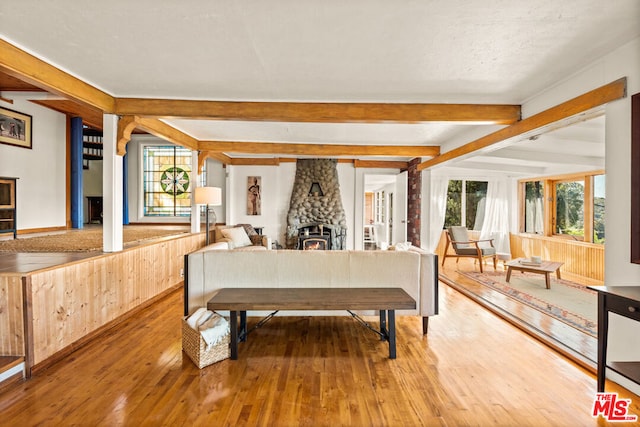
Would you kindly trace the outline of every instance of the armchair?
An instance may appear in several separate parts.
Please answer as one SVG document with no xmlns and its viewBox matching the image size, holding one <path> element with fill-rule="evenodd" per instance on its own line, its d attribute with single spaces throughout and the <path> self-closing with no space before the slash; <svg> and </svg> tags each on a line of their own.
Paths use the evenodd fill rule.
<svg viewBox="0 0 640 427">
<path fill-rule="evenodd" d="M 483 272 L 483 259 L 489 257 L 493 258 L 494 271 L 497 266 L 497 256 L 495 247 L 493 245 L 493 239 L 473 240 L 469 238 L 467 228 L 460 226 L 452 226 L 447 229 L 446 235 L 447 241 L 442 261 L 443 266 L 447 257 L 453 257 L 457 258 L 464 257 L 472 257 L 478 260 L 480 268 L 480 272 Z M 453 248 L 454 253 L 449 255 L 449 245 Z M 481 247 L 479 243 L 485 243 L 488 242 L 489 246 Z"/>
</svg>

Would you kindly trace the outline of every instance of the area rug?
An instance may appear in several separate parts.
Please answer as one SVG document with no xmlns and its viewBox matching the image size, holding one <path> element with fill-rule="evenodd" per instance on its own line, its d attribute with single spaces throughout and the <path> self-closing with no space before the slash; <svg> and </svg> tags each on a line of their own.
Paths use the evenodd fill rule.
<svg viewBox="0 0 640 427">
<path fill-rule="evenodd" d="M 0 252 L 79 252 L 102 251 L 103 245 L 103 235 L 102 228 L 93 228 L 84 230 L 72 230 L 61 233 L 35 237 L 23 237 L 19 236 L 18 239 L 0 241 Z M 187 232 L 182 230 L 153 228 L 155 227 L 133 226 L 129 227 L 125 226 L 123 229 L 123 244 L 125 247 L 134 245 L 144 241 L 165 236 L 181 234 Z"/>
<path fill-rule="evenodd" d="M 538 274 L 514 272 L 509 283 L 506 282 L 506 272 L 459 272 L 465 276 L 477 282 L 546 314 L 592 336 L 597 338 L 597 293 L 587 288 L 583 285 L 566 280 L 553 277 L 551 284 L 551 289 L 546 289 L 544 276 Z"/>
</svg>

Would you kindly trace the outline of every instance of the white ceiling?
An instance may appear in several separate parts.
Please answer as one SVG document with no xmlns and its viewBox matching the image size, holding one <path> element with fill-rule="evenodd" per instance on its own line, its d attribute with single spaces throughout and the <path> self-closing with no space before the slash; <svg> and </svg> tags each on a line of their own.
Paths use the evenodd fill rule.
<svg viewBox="0 0 640 427">
<path fill-rule="evenodd" d="M 451 103 L 521 103 L 627 41 L 640 36 L 640 1 L 636 0 L 491 0 L 437 0 L 403 1 L 361 0 L 340 1 L 282 0 L 278 1 L 150 0 L 79 1 L 75 0 L 2 0 L 0 7 L 0 37 L 115 96 L 126 97 L 256 101 Z M 359 144 L 437 145 L 468 130 L 464 126 L 440 123 L 418 124 L 350 124 L 278 123 L 187 120 L 166 121 L 200 140 L 254 141 Z M 566 129 L 494 156 L 465 160 L 470 167 L 505 164 L 515 165 L 524 151 L 546 152 L 551 158 L 529 156 L 528 165 L 534 171 L 556 164 L 579 146 L 585 164 L 604 154 L 602 119 L 581 127 L 576 136 Z"/>
</svg>

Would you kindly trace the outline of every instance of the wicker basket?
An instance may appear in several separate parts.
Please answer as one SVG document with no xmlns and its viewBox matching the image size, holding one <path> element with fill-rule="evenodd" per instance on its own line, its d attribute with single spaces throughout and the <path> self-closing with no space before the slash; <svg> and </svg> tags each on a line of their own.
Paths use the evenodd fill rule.
<svg viewBox="0 0 640 427">
<path fill-rule="evenodd" d="M 190 327 L 186 321 L 186 318 L 182 318 L 182 346 L 183 350 L 195 364 L 200 369 L 219 361 L 230 357 L 230 334 L 226 334 L 219 342 L 208 349 L 206 343 L 199 332 Z"/>
</svg>

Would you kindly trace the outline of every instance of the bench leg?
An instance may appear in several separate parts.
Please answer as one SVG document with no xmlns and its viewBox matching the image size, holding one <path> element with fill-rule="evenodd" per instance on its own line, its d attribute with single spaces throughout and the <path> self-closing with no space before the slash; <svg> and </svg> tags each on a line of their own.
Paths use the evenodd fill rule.
<svg viewBox="0 0 640 427">
<path fill-rule="evenodd" d="M 510 265 L 507 269 L 506 283 L 507 282 L 509 282 L 511 277 L 512 269 L 512 268 Z"/>
<path fill-rule="evenodd" d="M 389 359 L 396 359 L 396 342 L 395 319 L 395 310 L 388 310 L 388 323 L 389 335 L 388 339 L 389 343 Z"/>
<path fill-rule="evenodd" d="M 240 318 L 239 337 L 239 341 L 241 342 L 245 342 L 247 338 L 247 318 L 246 311 L 240 311 Z"/>
<path fill-rule="evenodd" d="M 428 319 L 430 319 L 426 316 L 423 316 L 422 319 L 422 324 L 423 334 L 426 335 L 428 331 Z"/>
<path fill-rule="evenodd" d="M 386 314 L 387 316 L 386 310 L 381 310 L 379 311 L 380 325 L 381 341 L 384 341 L 386 336 L 388 336 L 387 326 L 386 321 Z"/>
<path fill-rule="evenodd" d="M 238 311 L 230 311 L 230 333 L 231 337 L 230 348 L 230 358 L 233 360 L 237 360 L 238 356 Z"/>
</svg>

